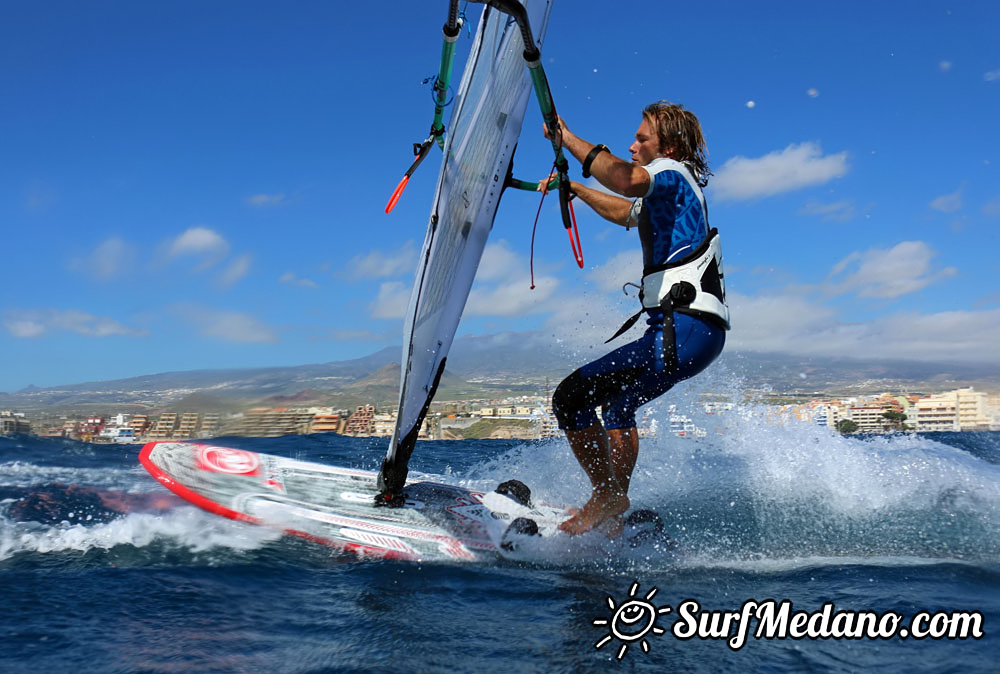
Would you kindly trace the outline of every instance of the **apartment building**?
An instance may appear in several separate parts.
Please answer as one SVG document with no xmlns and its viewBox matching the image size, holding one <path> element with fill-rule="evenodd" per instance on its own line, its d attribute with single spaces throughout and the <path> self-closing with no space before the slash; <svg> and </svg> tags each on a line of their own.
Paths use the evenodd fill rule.
<svg viewBox="0 0 1000 674">
<path fill-rule="evenodd" d="M 308 433 L 313 419 L 313 414 L 307 411 L 279 408 L 275 409 L 254 409 L 246 413 L 238 424 L 228 431 L 235 435 L 254 437 L 276 437 L 287 435 L 304 434 Z"/>
<path fill-rule="evenodd" d="M 177 413 L 168 412 L 160 415 L 155 425 L 147 435 L 150 440 L 163 440 L 170 439 L 178 425 Z"/>
<path fill-rule="evenodd" d="M 375 409 L 373 405 L 359 405 L 348 420 L 344 430 L 344 435 L 361 436 L 368 436 L 371 434 L 373 419 L 375 413 Z"/>
<path fill-rule="evenodd" d="M 218 435 L 220 424 L 220 415 L 216 413 L 207 413 L 203 415 L 199 437 L 204 438 L 212 437 Z"/>
<path fill-rule="evenodd" d="M 137 414 L 133 416 L 129 425 L 132 430 L 135 437 L 141 437 L 145 435 L 150 428 L 151 423 L 148 415 L 142 414 Z"/>
<path fill-rule="evenodd" d="M 887 410 L 881 405 L 874 404 L 868 405 L 853 406 L 849 408 L 847 417 L 858 425 L 858 432 L 865 433 L 877 433 L 882 431 L 886 425 L 886 420 L 883 416 Z"/>
<path fill-rule="evenodd" d="M 31 429 L 31 425 L 24 416 L 23 414 L 6 411 L 0 412 L 0 434 L 23 433 L 30 433 Z"/>
<path fill-rule="evenodd" d="M 172 437 L 176 439 L 188 439 L 196 437 L 198 433 L 199 421 L 199 413 L 184 413 L 181 418 L 178 426 Z"/>
<path fill-rule="evenodd" d="M 377 437 L 390 437 L 394 429 L 396 421 L 396 415 L 388 413 L 378 413 L 372 416 L 370 430 L 370 435 Z"/>
<path fill-rule="evenodd" d="M 914 405 L 916 412 L 916 430 L 921 432 L 989 430 L 994 422 L 993 414 L 987 403 L 986 393 L 977 392 L 972 388 L 964 388 L 919 399 Z"/>
<path fill-rule="evenodd" d="M 332 412 L 326 413 L 322 412 L 314 413 L 310 431 L 312 433 L 323 433 L 327 432 L 342 433 L 346 425 L 348 416 L 346 412 Z"/>
</svg>

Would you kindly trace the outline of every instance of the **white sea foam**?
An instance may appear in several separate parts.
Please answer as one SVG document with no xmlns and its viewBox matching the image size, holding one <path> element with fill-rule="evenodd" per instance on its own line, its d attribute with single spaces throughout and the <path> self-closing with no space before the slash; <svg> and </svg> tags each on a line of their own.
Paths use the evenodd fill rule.
<svg viewBox="0 0 1000 674">
<path fill-rule="evenodd" d="M 689 564 L 784 563 L 788 560 L 879 557 L 971 559 L 1000 556 L 1000 467 L 962 450 L 922 436 L 843 437 L 827 427 L 776 417 L 772 407 L 745 405 L 722 415 L 707 415 L 694 403 L 681 410 L 709 432 L 704 438 L 676 437 L 668 433 L 643 440 L 630 491 L 633 507 L 651 508 L 664 517 L 668 532 L 686 549 Z M 467 475 L 466 486 L 489 490 L 508 478 L 520 479 L 532 488 L 534 498 L 551 503 L 579 505 L 589 496 L 590 485 L 564 439 L 523 445 L 473 468 Z M 664 429 L 670 420 L 664 404 L 654 414 Z"/>
<path fill-rule="evenodd" d="M 191 506 L 181 506 L 160 514 L 132 513 L 105 523 L 90 526 L 65 522 L 55 525 L 45 525 L 35 522 L 15 522 L 0 517 L 0 560 L 8 559 L 19 553 L 48 553 L 64 551 L 87 552 L 93 550 L 109 550 L 118 546 L 146 547 L 158 541 L 196 553 L 215 549 L 248 550 L 257 549 L 281 536 L 280 532 L 265 528 L 236 522 L 215 516 Z"/>
<path fill-rule="evenodd" d="M 39 485 L 52 483 L 67 484 L 78 484 L 130 491 L 134 491 L 144 485 L 148 487 L 148 474 L 139 467 L 125 469 L 68 467 L 60 466 L 43 466 L 24 461 L 0 462 L 0 484 L 11 487 L 28 488 Z"/>
</svg>

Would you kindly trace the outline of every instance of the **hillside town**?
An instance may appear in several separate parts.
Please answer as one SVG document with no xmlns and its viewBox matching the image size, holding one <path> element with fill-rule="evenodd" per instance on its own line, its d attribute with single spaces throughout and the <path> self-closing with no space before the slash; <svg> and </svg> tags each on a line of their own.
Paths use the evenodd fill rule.
<svg viewBox="0 0 1000 674">
<path fill-rule="evenodd" d="M 355 437 L 390 437 L 396 421 L 395 409 L 376 409 L 375 405 L 363 404 L 352 410 L 323 408 L 258 408 L 228 415 L 194 410 L 180 413 L 91 415 L 81 418 L 61 417 L 56 424 L 50 419 L 34 420 L 16 411 L 0 411 L 0 434 L 24 433 L 47 437 L 61 437 L 93 443 L 132 443 L 165 440 L 200 439 L 223 436 L 271 437 L 300 434 L 333 433 Z M 940 393 L 920 396 L 891 394 L 843 399 L 817 399 L 794 403 L 766 405 L 767 417 L 775 423 L 799 422 L 825 426 L 843 433 L 873 434 L 903 432 L 983 431 L 1000 430 L 1000 395 L 991 395 L 967 387 Z M 538 395 L 498 400 L 435 402 L 421 430 L 420 440 L 496 439 L 541 439 L 561 436 L 551 409 L 550 396 Z M 684 414 L 671 405 L 664 416 L 648 413 L 640 420 L 640 434 L 648 437 L 666 433 L 679 437 L 701 437 L 707 433 L 690 414 Z M 720 396 L 706 395 L 696 404 L 695 416 L 738 412 L 746 404 L 729 401 Z"/>
</svg>

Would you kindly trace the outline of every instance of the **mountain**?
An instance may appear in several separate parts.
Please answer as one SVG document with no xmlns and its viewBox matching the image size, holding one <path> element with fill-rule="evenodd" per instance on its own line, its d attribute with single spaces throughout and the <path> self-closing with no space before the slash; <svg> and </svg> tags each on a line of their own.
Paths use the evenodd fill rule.
<svg viewBox="0 0 1000 674">
<path fill-rule="evenodd" d="M 0 408 L 78 410 L 115 408 L 152 410 L 194 408 L 225 412 L 252 406 L 284 407 L 318 405 L 349 408 L 369 401 L 382 405 L 397 403 L 400 374 L 401 348 L 389 347 L 362 358 L 302 366 L 171 372 L 102 382 L 91 382 L 46 388 L 30 387 L 14 394 L 0 394 Z M 1000 365 L 857 360 L 727 351 L 712 369 L 714 381 L 736 383 L 736 390 L 761 390 L 798 395 L 881 393 L 885 391 L 924 393 L 970 386 L 987 391 L 1000 391 Z M 436 399 L 502 398 L 508 395 L 551 391 L 564 376 L 601 352 L 570 353 L 565 346 L 540 333 L 505 333 L 456 339 Z"/>
</svg>

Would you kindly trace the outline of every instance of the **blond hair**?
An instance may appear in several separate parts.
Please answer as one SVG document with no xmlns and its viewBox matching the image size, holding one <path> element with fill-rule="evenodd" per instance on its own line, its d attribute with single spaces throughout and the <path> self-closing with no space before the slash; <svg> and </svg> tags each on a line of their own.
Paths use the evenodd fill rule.
<svg viewBox="0 0 1000 674">
<path fill-rule="evenodd" d="M 656 131 L 662 151 L 673 150 L 673 158 L 687 165 L 694 175 L 700 186 L 705 187 L 712 173 L 708 166 L 706 143 L 697 117 L 681 105 L 662 100 L 647 106 L 643 111 L 643 116 Z"/>
</svg>

